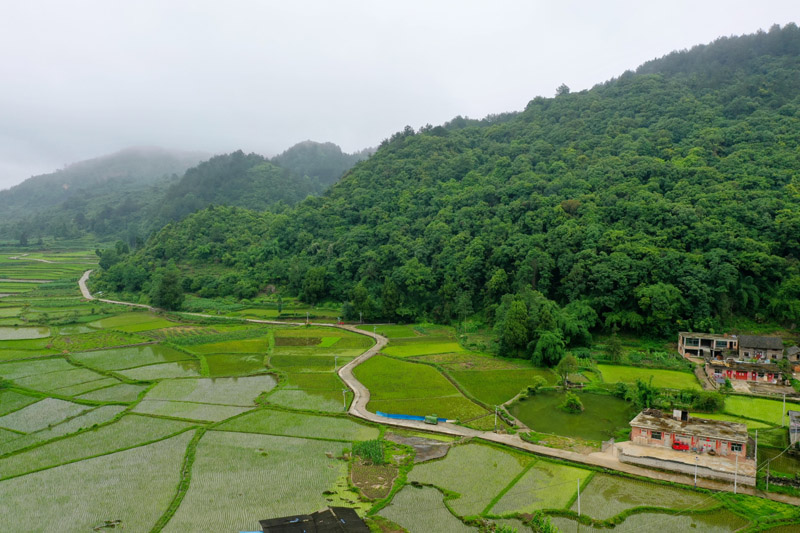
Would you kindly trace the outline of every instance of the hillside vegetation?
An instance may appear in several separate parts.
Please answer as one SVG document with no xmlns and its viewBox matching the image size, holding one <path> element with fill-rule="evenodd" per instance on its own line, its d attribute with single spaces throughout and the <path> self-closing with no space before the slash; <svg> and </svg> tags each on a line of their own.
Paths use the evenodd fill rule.
<svg viewBox="0 0 800 533">
<path fill-rule="evenodd" d="M 276 284 L 312 303 L 325 298 L 344 302 L 349 315 L 401 321 L 424 317 L 447 321 L 480 312 L 496 324 L 510 351 L 532 352 L 586 339 L 586 330 L 596 326 L 667 332 L 677 328 L 709 330 L 731 315 L 794 321 L 800 320 L 800 175 L 800 29 L 790 25 L 674 53 L 588 90 L 573 94 L 563 86 L 554 98 L 535 97 L 523 111 L 474 120 L 458 117 L 445 125 L 400 131 L 321 197 L 308 198 L 293 209 L 277 214 L 218 207 L 200 212 L 164 229 L 97 282 L 108 290 L 148 291 L 149 279 L 125 284 L 126 269 L 150 272 L 172 260 L 182 271 L 184 289 L 248 297 L 268 284 Z"/>
<path fill-rule="evenodd" d="M 216 156 L 202 162 L 203 154 L 172 152 L 155 148 L 125 150 L 116 154 L 74 164 L 52 174 L 33 177 L 19 185 L 0 193 L 0 238 L 17 240 L 23 244 L 41 237 L 74 238 L 89 234 L 101 240 L 120 239 L 133 247 L 166 224 L 210 205 L 232 205 L 257 210 L 282 210 L 299 202 L 309 195 L 318 195 L 339 178 L 357 161 L 368 156 L 368 151 L 345 155 L 335 144 L 304 141 L 271 160 L 257 154 L 245 154 L 241 151 Z"/>
</svg>

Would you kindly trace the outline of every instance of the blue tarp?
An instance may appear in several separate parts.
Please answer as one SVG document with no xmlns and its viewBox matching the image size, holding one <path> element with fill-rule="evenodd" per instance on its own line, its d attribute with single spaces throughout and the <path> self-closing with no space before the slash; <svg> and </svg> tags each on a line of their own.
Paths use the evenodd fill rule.
<svg viewBox="0 0 800 533">
<path fill-rule="evenodd" d="M 376 411 L 377 415 L 389 418 L 407 420 L 422 421 L 426 420 L 424 416 L 411 415 L 395 414 L 390 414 L 384 413 L 380 411 Z M 448 420 L 445 418 L 438 418 L 438 422 L 445 422 Z"/>
</svg>

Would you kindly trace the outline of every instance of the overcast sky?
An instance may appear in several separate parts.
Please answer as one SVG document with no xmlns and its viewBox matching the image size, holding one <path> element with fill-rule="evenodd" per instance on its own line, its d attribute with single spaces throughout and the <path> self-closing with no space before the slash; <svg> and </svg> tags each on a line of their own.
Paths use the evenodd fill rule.
<svg viewBox="0 0 800 533">
<path fill-rule="evenodd" d="M 724 36 L 748 33 L 799 20 L 798 1 L 625 1 L 397 0 L 393 1 L 289 0 L 278 1 L 78 0 L 0 0 L 0 189 L 74 162 L 142 144 L 218 153 L 241 149 L 273 156 L 301 140 L 333 141 L 349 152 L 374 145 L 407 125 L 439 124 L 459 114 L 474 118 L 523 108 L 534 96 L 552 96 L 562 82 L 574 91 L 587 89 L 653 58 Z"/>
</svg>

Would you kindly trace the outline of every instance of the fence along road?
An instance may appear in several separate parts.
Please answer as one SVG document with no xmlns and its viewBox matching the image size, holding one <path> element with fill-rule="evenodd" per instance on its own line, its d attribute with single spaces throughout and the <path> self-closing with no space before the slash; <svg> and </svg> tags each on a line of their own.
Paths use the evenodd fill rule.
<svg viewBox="0 0 800 533">
<path fill-rule="evenodd" d="M 585 454 L 542 446 L 524 441 L 519 435 L 499 434 L 492 431 L 481 431 L 449 423 L 441 423 L 437 425 L 426 424 L 420 421 L 393 419 L 382 417 L 367 410 L 367 405 L 370 399 L 370 391 L 353 375 L 353 369 L 378 353 L 388 344 L 388 339 L 382 335 L 357 328 L 351 325 L 315 323 L 316 327 L 327 327 L 341 329 L 373 338 L 376 344 L 338 370 L 338 374 L 343 381 L 353 392 L 354 398 L 348 411 L 352 416 L 375 423 L 456 437 L 475 438 L 504 445 L 549 457 L 626 473 L 647 478 L 683 484 L 689 486 L 693 485 L 694 480 L 691 476 L 657 471 L 620 462 L 613 454 L 598 452 Z M 157 312 L 162 310 L 142 304 L 94 298 L 85 284 L 93 270 L 87 270 L 79 280 L 79 287 L 84 299 L 146 309 Z M 800 498 L 781 494 L 762 492 L 753 487 L 739 486 L 737 492 L 761 497 L 793 505 L 800 505 Z M 733 485 L 720 481 L 698 478 L 697 486 L 718 491 L 733 492 Z M 287 325 L 302 326 L 306 323 L 230 318 L 235 320 L 261 324 Z M 219 316 L 196 313 L 181 313 L 186 315 L 207 318 L 224 318 Z"/>
</svg>

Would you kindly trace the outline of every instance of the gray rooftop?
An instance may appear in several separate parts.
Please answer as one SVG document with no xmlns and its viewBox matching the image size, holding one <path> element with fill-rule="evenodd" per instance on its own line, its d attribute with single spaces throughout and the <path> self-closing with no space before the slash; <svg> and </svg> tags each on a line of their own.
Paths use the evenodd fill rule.
<svg viewBox="0 0 800 533">
<path fill-rule="evenodd" d="M 741 335 L 739 338 L 739 347 L 742 348 L 762 349 L 783 350 L 783 344 L 780 337 L 768 336 L 759 336 Z"/>
<path fill-rule="evenodd" d="M 654 409 L 640 412 L 630 423 L 630 426 L 666 432 L 731 441 L 741 443 L 746 443 L 748 436 L 746 424 L 691 417 L 686 421 L 677 420 Z"/>
</svg>

